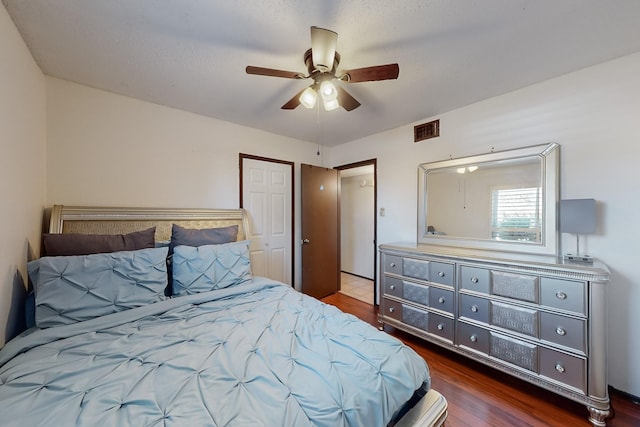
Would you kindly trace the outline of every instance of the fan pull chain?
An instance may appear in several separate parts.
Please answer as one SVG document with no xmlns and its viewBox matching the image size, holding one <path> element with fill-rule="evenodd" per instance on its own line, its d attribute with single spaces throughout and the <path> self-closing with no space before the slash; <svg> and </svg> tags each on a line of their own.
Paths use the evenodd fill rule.
<svg viewBox="0 0 640 427">
<path fill-rule="evenodd" d="M 317 141 L 318 145 L 317 150 L 317 156 L 320 156 L 320 148 L 321 144 L 320 137 L 321 132 L 320 131 L 320 104 L 318 101 L 316 104 L 316 109 L 317 129 Z"/>
</svg>

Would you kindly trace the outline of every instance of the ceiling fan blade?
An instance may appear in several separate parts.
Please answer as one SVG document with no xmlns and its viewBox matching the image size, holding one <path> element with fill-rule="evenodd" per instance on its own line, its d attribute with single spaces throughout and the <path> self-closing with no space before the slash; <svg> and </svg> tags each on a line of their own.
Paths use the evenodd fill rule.
<svg viewBox="0 0 640 427">
<path fill-rule="evenodd" d="M 313 26 L 311 28 L 311 38 L 312 60 L 315 69 L 323 72 L 333 70 L 335 52 L 337 44 L 337 33 L 333 31 Z"/>
<path fill-rule="evenodd" d="M 293 110 L 301 104 L 299 99 L 302 93 L 306 88 L 300 91 L 295 95 L 280 108 L 282 109 L 289 110 Z"/>
<path fill-rule="evenodd" d="M 350 70 L 343 70 L 340 79 L 352 83 L 371 81 L 375 81 L 391 79 L 397 79 L 399 74 L 399 67 L 397 63 L 384 65 L 367 67 Z"/>
<path fill-rule="evenodd" d="M 259 67 L 251 66 L 246 66 L 246 73 L 249 74 L 267 76 L 287 78 L 296 79 L 302 79 L 307 77 L 300 73 L 296 72 L 280 70 L 268 68 Z"/>
<path fill-rule="evenodd" d="M 362 105 L 352 96 L 345 90 L 343 88 L 336 85 L 337 90 L 338 94 L 337 98 L 339 103 L 345 110 L 350 111 Z"/>
</svg>

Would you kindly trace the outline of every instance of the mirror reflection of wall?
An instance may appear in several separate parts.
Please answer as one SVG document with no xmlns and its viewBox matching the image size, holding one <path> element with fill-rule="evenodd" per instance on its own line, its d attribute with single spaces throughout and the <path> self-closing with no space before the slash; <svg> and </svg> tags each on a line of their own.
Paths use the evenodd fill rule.
<svg viewBox="0 0 640 427">
<path fill-rule="evenodd" d="M 539 162 L 535 159 L 514 164 L 502 163 L 497 165 L 479 164 L 476 169 L 470 172 L 467 168 L 454 167 L 435 170 L 429 173 L 427 179 L 427 211 L 428 225 L 434 227 L 434 234 L 484 239 L 518 240 L 515 230 L 509 235 L 507 228 L 527 228 L 534 227 L 538 230 L 530 237 L 539 242 L 540 216 L 540 198 L 541 178 Z M 536 189 L 537 200 L 530 206 L 529 189 Z M 527 224 L 516 224 L 519 217 Z M 518 227 L 509 227 L 509 219 L 511 224 Z"/>
</svg>

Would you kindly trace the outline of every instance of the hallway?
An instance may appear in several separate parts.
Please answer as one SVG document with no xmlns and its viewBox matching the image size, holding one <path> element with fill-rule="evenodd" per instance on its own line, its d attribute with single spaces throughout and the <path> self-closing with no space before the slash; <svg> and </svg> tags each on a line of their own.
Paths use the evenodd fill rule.
<svg viewBox="0 0 640 427">
<path fill-rule="evenodd" d="M 344 294 L 372 305 L 374 301 L 374 287 L 373 280 L 368 279 L 347 273 L 341 271 L 341 288 L 340 293 Z"/>
</svg>

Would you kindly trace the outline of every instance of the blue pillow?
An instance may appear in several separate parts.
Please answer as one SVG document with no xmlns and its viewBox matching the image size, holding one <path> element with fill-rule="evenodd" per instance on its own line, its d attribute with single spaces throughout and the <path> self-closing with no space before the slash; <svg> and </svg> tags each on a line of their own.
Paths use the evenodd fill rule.
<svg viewBox="0 0 640 427">
<path fill-rule="evenodd" d="M 36 307 L 36 326 L 43 328 L 74 323 L 144 305 L 157 302 L 165 299 L 164 290 L 167 285 L 166 259 L 168 247 L 78 256 L 44 257 L 29 263 L 28 268 L 31 279 L 34 284 Z"/>
<path fill-rule="evenodd" d="M 177 246 L 174 250 L 172 266 L 172 280 L 173 296 L 187 295 L 219 289 L 243 283 L 251 279 L 250 253 L 248 240 L 243 241 L 216 245 L 206 245 L 197 247 L 187 246 Z"/>
</svg>

